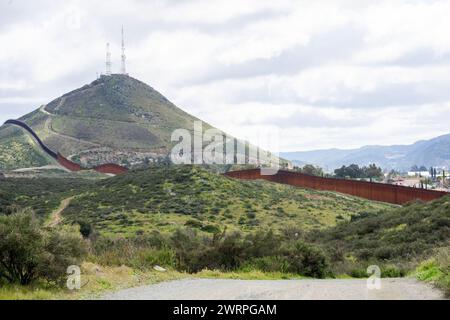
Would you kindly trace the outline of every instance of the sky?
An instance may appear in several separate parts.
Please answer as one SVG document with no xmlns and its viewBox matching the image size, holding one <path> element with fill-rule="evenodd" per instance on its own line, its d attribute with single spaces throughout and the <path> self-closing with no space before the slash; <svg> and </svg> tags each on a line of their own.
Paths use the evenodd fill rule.
<svg viewBox="0 0 450 320">
<path fill-rule="evenodd" d="M 298 151 L 328 148 L 352 148 L 368 145 L 410 144 L 416 141 L 450 133 L 450 1 L 390 0 L 386 1 L 344 0 L 287 1 L 241 0 L 174 1 L 112 0 L 106 1 L 0 0 L 0 123 L 11 118 L 17 118 L 68 92 L 91 82 L 105 70 L 105 44 L 111 42 L 113 72 L 120 71 L 120 26 L 125 28 L 129 75 L 151 85 L 182 109 L 237 137 L 248 139 L 265 147 L 265 134 L 279 136 L 278 151 Z"/>
</svg>

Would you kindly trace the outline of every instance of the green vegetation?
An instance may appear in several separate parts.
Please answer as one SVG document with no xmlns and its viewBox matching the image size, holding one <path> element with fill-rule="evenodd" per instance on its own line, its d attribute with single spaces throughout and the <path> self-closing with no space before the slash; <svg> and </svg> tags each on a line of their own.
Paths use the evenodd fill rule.
<svg viewBox="0 0 450 320">
<path fill-rule="evenodd" d="M 170 235 L 163 235 L 157 232 L 145 237 L 136 237 L 125 239 L 118 239 L 98 238 L 93 243 L 91 261 L 100 265 L 117 266 L 126 265 L 142 271 L 150 270 L 156 265 L 191 273 L 197 273 L 203 270 L 220 270 L 226 272 L 251 272 L 256 270 L 261 272 L 293 274 L 312 277 L 321 278 L 332 275 L 327 259 L 322 251 L 310 245 L 304 243 L 294 238 L 290 239 L 285 235 L 277 235 L 270 231 L 266 232 L 261 231 L 244 235 L 238 232 L 217 234 L 211 236 L 201 235 L 193 229 L 179 229 Z"/>
<path fill-rule="evenodd" d="M 73 91 L 51 102 L 46 106 L 26 115 L 20 119 L 32 127 L 45 144 L 67 156 L 71 155 L 75 156 L 82 152 L 99 146 L 113 148 L 112 153 L 117 149 L 124 151 L 152 152 L 163 157 L 168 154 L 174 144 L 171 140 L 171 135 L 174 130 L 182 128 L 192 131 L 194 122 L 199 120 L 178 108 L 150 86 L 128 76 L 114 75 L 110 77 L 103 77 L 79 89 Z M 9 125 L 0 127 L 0 170 L 6 170 L 46 165 L 54 163 L 40 151 L 26 134 L 18 128 Z M 204 129 L 211 129 L 210 125 L 204 123 Z"/>
<path fill-rule="evenodd" d="M 450 234 L 450 197 L 445 197 L 433 202 L 427 203 L 416 202 L 394 210 L 384 210 L 375 215 L 368 213 L 353 217 L 351 221 L 342 223 L 334 228 L 309 235 L 309 240 L 321 246 L 333 256 L 333 264 L 338 265 L 355 266 L 360 265 L 365 266 L 369 263 L 380 263 L 389 266 L 395 266 L 401 270 L 409 270 L 414 267 L 415 261 L 427 258 L 432 255 L 433 249 L 447 245 Z"/>
<path fill-rule="evenodd" d="M 196 166 L 166 166 L 131 172 L 125 175 L 97 182 L 91 187 L 85 188 L 81 194 L 77 195 L 62 215 L 70 221 L 82 219 L 92 224 L 97 231 L 104 235 L 117 236 L 127 236 L 140 235 L 156 230 L 163 232 L 172 232 L 181 227 L 187 226 L 202 232 L 213 234 L 220 230 L 248 232 L 261 229 L 271 229 L 276 230 L 293 229 L 300 233 L 307 230 L 315 230 L 335 225 L 341 221 L 350 220 L 352 216 L 365 212 L 374 213 L 381 209 L 391 208 L 392 206 L 352 197 L 325 192 L 319 192 L 261 181 L 240 181 L 227 178 Z"/>
<path fill-rule="evenodd" d="M 178 129 L 184 129 L 193 133 L 195 122 L 200 120 L 178 108 L 153 88 L 131 77 L 122 75 L 114 75 L 110 77 L 103 77 L 79 89 L 73 91 L 26 115 L 20 119 L 29 125 L 49 148 L 84 164 L 91 166 L 102 164 L 106 161 L 129 166 L 133 163 L 144 163 L 151 160 L 165 159 L 177 142 L 172 142 L 172 133 Z M 0 170 L 7 170 L 46 165 L 53 163 L 51 159 L 45 157 L 33 144 L 30 138 L 17 128 L 9 125 L 0 127 Z M 204 131 L 214 128 L 204 121 L 202 125 Z M 238 140 L 236 144 L 241 145 L 245 142 Z M 281 160 L 284 166 L 287 161 Z"/>
<path fill-rule="evenodd" d="M 379 167 L 377 167 L 374 163 L 369 166 L 360 167 L 355 164 L 348 166 L 342 166 L 341 168 L 334 171 L 336 177 L 341 178 L 365 179 L 378 179 L 383 177 L 383 170 Z"/>
<path fill-rule="evenodd" d="M 301 168 L 299 167 L 294 167 L 294 170 L 298 172 L 310 175 L 317 176 L 324 176 L 324 172 L 322 168 L 318 166 L 310 165 L 306 165 Z"/>
<path fill-rule="evenodd" d="M 66 178 L 28 178 L 6 179 L 2 180 L 0 184 L 0 214 L 10 214 L 17 211 L 25 209 L 30 209 L 39 217 L 43 219 L 57 208 L 62 200 L 76 194 L 82 190 L 92 185 L 93 181 L 89 179 L 72 179 L 62 176 Z"/>
<path fill-rule="evenodd" d="M 45 153 L 41 151 L 37 144 L 29 137 L 15 128 L 6 128 L 2 130 L 0 129 L 0 171 L 21 168 L 38 167 L 53 163 L 53 161 Z"/>
<path fill-rule="evenodd" d="M 436 252 L 433 257 L 428 260 L 424 262 L 417 268 L 416 275 L 419 280 L 430 282 L 434 284 L 443 290 L 450 297 L 450 250 L 448 247 L 436 249 Z"/>
<path fill-rule="evenodd" d="M 79 265 L 86 253 L 86 246 L 78 230 L 74 227 L 66 226 L 61 228 L 43 229 L 39 222 L 32 213 L 21 212 L 0 216 L 0 283 L 4 281 L 11 284 L 27 285 L 37 280 L 43 280 L 50 282 L 59 283 L 66 274 L 67 267 L 73 265 Z"/>
<path fill-rule="evenodd" d="M 133 275 L 152 278 L 149 282 L 180 277 L 216 276 L 252 278 L 335 277 L 348 276 L 357 278 L 367 277 L 366 266 L 374 264 L 381 266 L 383 277 L 403 277 L 415 270 L 420 261 L 427 261 L 418 268 L 418 279 L 432 281 L 444 289 L 448 284 L 448 264 L 441 254 L 436 254 L 434 249 L 447 247 L 450 234 L 450 196 L 428 203 L 411 203 L 404 208 L 328 192 L 321 192 L 262 181 L 233 180 L 218 174 L 221 170 L 215 167 L 208 169 L 196 166 L 171 166 L 163 165 L 107 179 L 63 179 L 51 178 L 29 179 L 3 179 L 0 185 L 0 213 L 10 215 L 1 219 L 11 219 L 13 212 L 30 209 L 37 214 L 31 225 L 46 225 L 50 216 L 65 199 L 71 199 L 70 204 L 62 210 L 62 223 L 56 228 L 78 228 L 88 245 L 88 254 L 84 263 L 101 269 L 116 270 L 127 268 L 121 281 L 127 284 L 134 285 Z M 118 288 L 120 280 L 99 280 L 99 274 L 89 271 L 93 286 L 83 294 L 92 294 Z M 62 292 L 44 277 L 44 283 L 33 282 L 37 297 L 51 297 Z M 9 285 L 2 294 L 27 298 L 27 294 L 14 285 Z M 165 267 L 170 275 L 154 278 L 154 265 Z"/>
</svg>

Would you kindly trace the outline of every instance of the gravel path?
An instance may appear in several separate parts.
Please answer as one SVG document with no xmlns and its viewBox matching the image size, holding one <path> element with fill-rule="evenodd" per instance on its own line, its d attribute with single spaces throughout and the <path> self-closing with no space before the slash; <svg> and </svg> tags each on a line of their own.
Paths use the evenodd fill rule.
<svg viewBox="0 0 450 320">
<path fill-rule="evenodd" d="M 204 280 L 182 280 L 129 289 L 105 295 L 102 299 L 109 300 L 368 300 L 418 300 L 443 299 L 444 297 L 440 291 L 426 284 L 413 279 L 382 279 L 380 290 L 368 290 L 366 280 L 293 280 L 259 281 L 229 280 Z"/>
</svg>

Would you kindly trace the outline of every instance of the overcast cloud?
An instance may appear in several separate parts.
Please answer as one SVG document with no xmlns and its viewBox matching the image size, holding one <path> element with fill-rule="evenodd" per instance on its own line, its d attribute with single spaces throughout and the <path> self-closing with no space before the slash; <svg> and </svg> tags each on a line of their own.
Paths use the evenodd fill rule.
<svg viewBox="0 0 450 320">
<path fill-rule="evenodd" d="M 334 147 L 347 148 L 371 144 L 405 144 L 450 133 L 450 1 L 389 0 L 385 1 L 346 0 L 300 1 L 223 0 L 191 1 L 106 1 L 0 0 L 0 122 L 21 116 L 65 93 L 92 81 L 104 70 L 105 43 L 110 42 L 112 46 L 114 71 L 118 72 L 120 65 L 120 27 L 124 24 L 127 40 L 128 71 L 130 75 L 151 85 L 184 110 L 238 137 L 257 141 L 258 132 L 281 131 L 281 151 L 295 151 Z"/>
</svg>

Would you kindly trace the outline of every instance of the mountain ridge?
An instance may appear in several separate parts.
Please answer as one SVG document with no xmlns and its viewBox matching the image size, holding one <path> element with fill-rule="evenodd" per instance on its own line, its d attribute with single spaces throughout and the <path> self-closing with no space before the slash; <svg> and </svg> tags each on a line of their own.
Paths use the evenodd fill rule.
<svg viewBox="0 0 450 320">
<path fill-rule="evenodd" d="M 427 140 L 421 140 L 409 145 L 400 145 L 400 144 L 388 146 L 376 145 L 369 145 L 353 149 L 340 149 L 336 148 L 307 151 L 293 152 L 283 152 L 279 155 L 286 159 L 294 162 L 300 165 L 305 164 L 311 164 L 318 165 L 325 168 L 326 170 L 331 171 L 344 165 L 349 165 L 353 163 L 360 165 L 368 165 L 374 163 L 387 170 L 396 169 L 394 170 L 408 171 L 412 166 L 416 165 L 430 167 L 439 167 L 450 168 L 450 134 L 446 134 Z"/>
</svg>

